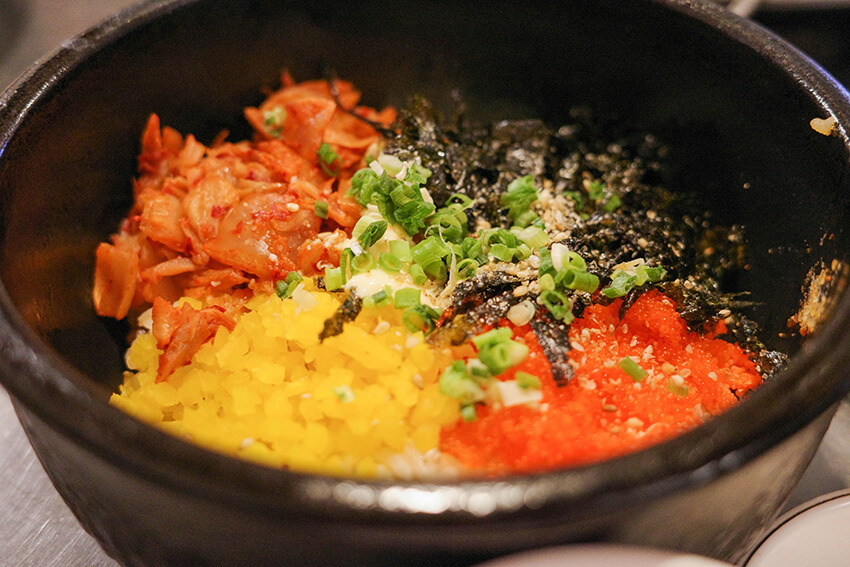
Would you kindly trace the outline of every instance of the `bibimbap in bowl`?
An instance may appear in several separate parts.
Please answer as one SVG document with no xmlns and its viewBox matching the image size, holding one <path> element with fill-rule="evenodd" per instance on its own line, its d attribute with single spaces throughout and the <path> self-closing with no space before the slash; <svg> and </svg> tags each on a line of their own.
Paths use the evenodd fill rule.
<svg viewBox="0 0 850 567">
<path fill-rule="evenodd" d="M 3 193 L 4 379 L 36 452 L 73 511 L 109 552 L 127 565 L 218 564 L 460 564 L 539 545 L 599 539 L 666 546 L 734 561 L 772 518 L 806 465 L 845 387 L 845 193 L 847 186 L 846 92 L 809 60 L 762 29 L 708 5 L 652 1 L 617 7 L 580 2 L 563 8 L 490 6 L 487 12 L 426 2 L 394 11 L 367 4 L 355 8 L 219 1 L 145 3 L 73 42 L 4 95 L 0 183 Z"/>
</svg>

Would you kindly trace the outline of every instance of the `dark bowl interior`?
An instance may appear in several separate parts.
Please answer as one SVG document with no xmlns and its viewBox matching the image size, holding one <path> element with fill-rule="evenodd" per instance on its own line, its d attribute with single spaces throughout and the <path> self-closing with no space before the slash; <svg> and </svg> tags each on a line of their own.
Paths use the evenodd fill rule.
<svg viewBox="0 0 850 567">
<path fill-rule="evenodd" d="M 292 529 L 339 541 L 403 564 L 418 552 L 479 557 L 534 545 L 581 539 L 637 539 L 648 522 L 634 528 L 623 518 L 639 509 L 657 513 L 712 501 L 703 487 L 763 459 L 746 480 L 726 481 L 727 494 L 705 509 L 717 515 L 704 535 L 683 536 L 682 522 L 668 518 L 670 533 L 646 541 L 726 557 L 737 554 L 747 533 L 770 520 L 811 456 L 826 422 L 821 418 L 848 388 L 848 302 L 837 289 L 831 316 L 816 336 L 804 342 L 785 324 L 800 306 L 805 275 L 816 264 L 848 256 L 848 137 L 843 125 L 850 117 L 847 93 L 810 60 L 763 30 L 702 2 L 680 0 L 548 3 L 476 2 L 357 3 L 208 0 L 147 3 L 115 18 L 74 41 L 4 95 L 0 109 L 0 301 L 0 370 L 33 443 L 54 482 L 87 528 L 128 565 L 151 565 L 182 561 L 197 565 L 228 564 L 274 564 L 270 557 L 358 564 L 357 553 L 289 551 L 244 551 L 262 535 L 292 544 Z M 331 70 L 362 88 L 367 105 L 402 105 L 417 92 L 446 109 L 456 88 L 477 118 L 540 117 L 554 124 L 567 122 L 570 107 L 584 104 L 657 136 L 673 148 L 663 182 L 674 188 L 701 193 L 720 223 L 746 225 L 750 268 L 727 291 L 748 290 L 757 306 L 750 310 L 768 346 L 794 354 L 786 370 L 737 408 L 693 432 L 655 448 L 598 465 L 542 475 L 441 486 L 347 482 L 271 470 L 208 453 L 141 424 L 105 404 L 122 376 L 121 326 L 96 317 L 90 299 L 95 246 L 113 232 L 130 204 L 139 136 L 148 114 L 156 111 L 165 123 L 208 142 L 224 127 L 236 138 L 249 135 L 240 110 L 262 100 L 262 87 L 275 87 L 282 68 L 300 79 L 323 77 Z M 222 553 L 223 517 L 199 529 L 198 514 L 221 514 L 237 509 L 242 553 Z M 162 514 L 160 528 L 133 517 L 134 511 L 179 495 L 192 500 L 177 515 Z M 814 133 L 808 120 L 830 115 L 839 119 L 835 136 Z M 141 525 L 161 548 L 145 550 L 131 532 Z M 195 550 L 190 542 L 185 523 L 195 530 Z M 420 504 L 424 494 L 441 513 Z M 245 526 L 265 526 L 252 537 Z M 743 496 L 753 482 L 764 488 Z M 681 494 L 680 502 L 658 504 Z"/>
</svg>

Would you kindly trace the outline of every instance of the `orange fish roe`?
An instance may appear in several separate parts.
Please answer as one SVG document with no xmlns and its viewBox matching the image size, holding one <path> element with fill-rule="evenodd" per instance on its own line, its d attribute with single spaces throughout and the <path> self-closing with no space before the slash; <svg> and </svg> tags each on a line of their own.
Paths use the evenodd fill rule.
<svg viewBox="0 0 850 567">
<path fill-rule="evenodd" d="M 468 467 L 492 474 L 531 472 L 562 466 L 587 464 L 631 452 L 679 434 L 702 423 L 707 417 L 724 411 L 763 381 L 754 364 L 740 347 L 716 337 L 726 330 L 722 323 L 703 333 L 690 332 L 671 299 L 654 290 L 643 293 L 620 321 L 618 314 L 622 299 L 607 305 L 592 305 L 570 326 L 571 360 L 576 376 L 562 388 L 553 380 L 546 357 L 528 326 L 515 330 L 515 338 L 526 343 L 531 351 L 523 362 L 498 378 L 511 380 L 516 371 L 526 371 L 540 377 L 543 399 L 538 408 L 525 405 L 481 408 L 475 421 L 460 423 L 442 433 L 441 449 Z M 618 363 L 628 356 L 646 372 L 644 377 L 633 378 Z"/>
</svg>

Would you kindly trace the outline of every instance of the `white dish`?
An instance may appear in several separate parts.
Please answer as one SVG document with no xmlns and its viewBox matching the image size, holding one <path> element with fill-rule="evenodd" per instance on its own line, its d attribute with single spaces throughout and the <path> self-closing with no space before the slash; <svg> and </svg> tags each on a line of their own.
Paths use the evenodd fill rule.
<svg viewBox="0 0 850 567">
<path fill-rule="evenodd" d="M 810 501 L 784 514 L 774 525 L 752 553 L 744 565 L 748 567 L 797 567 L 805 565 L 811 565 L 819 567 L 845 567 L 850 564 L 850 496 L 850 489 L 834 492 Z"/>
<path fill-rule="evenodd" d="M 479 565 L 478 567 L 566 567 L 654 567 L 733 567 L 730 564 L 700 556 L 661 550 L 622 545 L 602 544 L 589 544 L 554 547 L 508 556 Z"/>
</svg>

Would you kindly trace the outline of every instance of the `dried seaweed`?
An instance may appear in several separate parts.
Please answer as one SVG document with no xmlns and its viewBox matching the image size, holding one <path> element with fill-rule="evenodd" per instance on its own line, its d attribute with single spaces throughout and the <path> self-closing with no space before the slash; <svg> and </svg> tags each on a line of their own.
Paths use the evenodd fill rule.
<svg viewBox="0 0 850 567">
<path fill-rule="evenodd" d="M 531 327 L 543 351 L 549 362 L 554 380 L 559 387 L 565 386 L 574 376 L 574 369 L 569 363 L 569 326 L 552 318 L 547 311 L 538 309 L 530 322 Z"/>
<path fill-rule="evenodd" d="M 330 337 L 338 335 L 343 332 L 344 324 L 355 320 L 362 308 L 362 299 L 353 292 L 350 292 L 344 301 L 332 316 L 325 321 L 323 328 L 319 336 L 320 342 Z"/>
</svg>

